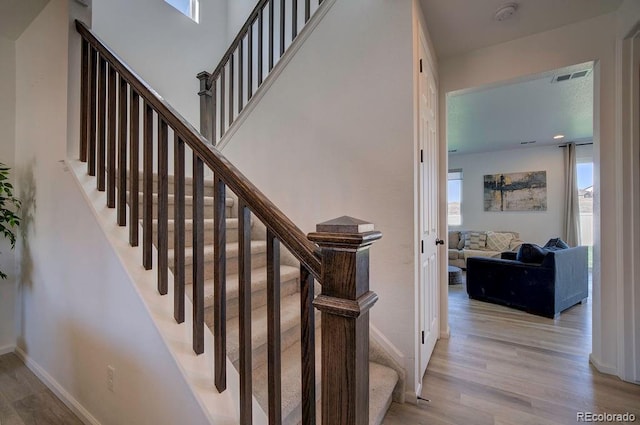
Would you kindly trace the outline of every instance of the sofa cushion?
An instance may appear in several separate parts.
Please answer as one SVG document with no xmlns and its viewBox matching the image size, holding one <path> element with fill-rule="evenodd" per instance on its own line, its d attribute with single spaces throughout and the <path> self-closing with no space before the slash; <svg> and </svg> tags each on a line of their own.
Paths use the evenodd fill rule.
<svg viewBox="0 0 640 425">
<path fill-rule="evenodd" d="M 545 249 L 535 244 L 523 243 L 520 247 L 517 255 L 516 256 L 516 260 L 525 263 L 535 263 L 540 264 L 544 259 L 547 253 Z"/>
<path fill-rule="evenodd" d="M 500 251 L 500 252 L 509 250 L 510 243 L 513 238 L 513 233 L 488 231 L 486 234 L 486 249 L 493 251 Z"/>
<path fill-rule="evenodd" d="M 569 245 L 560 238 L 552 238 L 545 244 L 543 248 L 545 248 L 551 250 L 568 249 Z"/>
<path fill-rule="evenodd" d="M 448 252 L 448 259 L 451 260 L 456 260 L 462 257 L 462 251 L 460 251 L 456 249 L 449 249 Z"/>
<path fill-rule="evenodd" d="M 448 248 L 451 249 L 458 249 L 458 245 L 460 241 L 460 232 L 458 231 L 449 231 L 448 234 Z"/>
<path fill-rule="evenodd" d="M 486 248 L 487 235 L 485 232 L 481 232 L 471 231 L 466 234 L 465 240 L 464 249 L 481 250 Z"/>
</svg>

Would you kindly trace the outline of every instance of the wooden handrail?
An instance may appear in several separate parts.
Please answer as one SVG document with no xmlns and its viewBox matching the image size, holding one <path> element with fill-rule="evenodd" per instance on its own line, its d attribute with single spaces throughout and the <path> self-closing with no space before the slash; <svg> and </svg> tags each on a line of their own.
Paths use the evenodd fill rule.
<svg viewBox="0 0 640 425">
<path fill-rule="evenodd" d="M 207 80 L 209 86 L 216 80 L 221 70 L 227 63 L 232 54 L 235 52 L 240 42 L 248 32 L 249 27 L 253 25 L 258 17 L 260 10 L 263 9 L 270 0 L 259 0 L 257 4 L 252 11 L 247 20 L 243 25 L 227 50 L 222 57 L 219 63 L 210 75 Z"/>
<path fill-rule="evenodd" d="M 321 263 L 317 246 L 308 240 L 305 234 L 286 216 L 253 184 L 214 147 L 210 146 L 207 140 L 153 89 L 139 76 L 114 52 L 81 21 L 76 20 L 76 29 L 109 63 L 130 85 L 140 97 L 153 107 L 158 114 L 202 160 L 236 195 L 244 200 L 254 213 L 265 225 L 318 280 L 321 276 Z"/>
</svg>

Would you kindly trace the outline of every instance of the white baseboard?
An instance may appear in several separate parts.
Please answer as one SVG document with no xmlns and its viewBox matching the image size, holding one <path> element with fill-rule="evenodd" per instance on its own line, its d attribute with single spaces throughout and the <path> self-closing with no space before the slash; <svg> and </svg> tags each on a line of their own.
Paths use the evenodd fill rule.
<svg viewBox="0 0 640 425">
<path fill-rule="evenodd" d="M 36 362 L 32 359 L 19 347 L 15 347 L 15 353 L 25 364 L 51 391 L 86 425 L 101 425 L 101 423 L 94 417 L 70 394 L 45 370 Z"/>
<path fill-rule="evenodd" d="M 440 335 L 440 338 L 443 339 L 449 339 L 450 337 L 450 326 L 447 326 L 446 331 L 442 331 Z"/>
<path fill-rule="evenodd" d="M 616 375 L 616 377 L 618 372 L 616 367 L 611 365 L 606 365 L 597 360 L 593 355 L 593 353 L 592 352 L 589 356 L 589 362 L 600 372 L 605 374 Z"/>
<path fill-rule="evenodd" d="M 14 345 L 6 345 L 0 347 L 0 355 L 2 355 L 15 352 L 16 350 L 16 346 Z"/>
</svg>

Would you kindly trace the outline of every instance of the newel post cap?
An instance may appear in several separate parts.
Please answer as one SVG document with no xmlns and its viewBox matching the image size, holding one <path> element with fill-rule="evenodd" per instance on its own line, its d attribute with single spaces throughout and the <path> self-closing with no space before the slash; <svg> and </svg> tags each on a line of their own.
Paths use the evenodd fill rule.
<svg viewBox="0 0 640 425">
<path fill-rule="evenodd" d="M 210 96 L 212 95 L 211 91 L 211 87 L 209 83 L 208 84 L 208 80 L 211 74 L 205 71 L 198 73 L 196 77 L 200 82 L 200 90 L 198 93 L 199 97 L 205 95 Z"/>
<path fill-rule="evenodd" d="M 374 230 L 374 224 L 363 220 L 347 216 L 336 218 L 316 225 L 316 231 L 309 234 L 307 238 L 322 247 L 350 247 L 350 248 L 367 246 L 371 244 L 382 237 L 382 232 Z"/>
</svg>

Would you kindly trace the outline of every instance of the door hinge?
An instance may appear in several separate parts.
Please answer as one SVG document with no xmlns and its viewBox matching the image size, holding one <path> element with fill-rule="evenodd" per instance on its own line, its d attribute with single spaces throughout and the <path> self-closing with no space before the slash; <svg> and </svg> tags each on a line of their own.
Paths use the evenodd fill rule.
<svg viewBox="0 0 640 425">
<path fill-rule="evenodd" d="M 424 240 L 421 240 L 421 253 L 424 253 Z"/>
<path fill-rule="evenodd" d="M 423 71 L 423 63 L 421 58 L 419 61 L 419 72 L 422 73 Z"/>
<path fill-rule="evenodd" d="M 420 151 L 420 162 L 423 163 L 424 161 L 424 153 L 422 148 Z"/>
<path fill-rule="evenodd" d="M 421 336 L 422 344 L 426 343 L 425 342 L 425 332 L 423 331 L 421 332 Z"/>
</svg>

